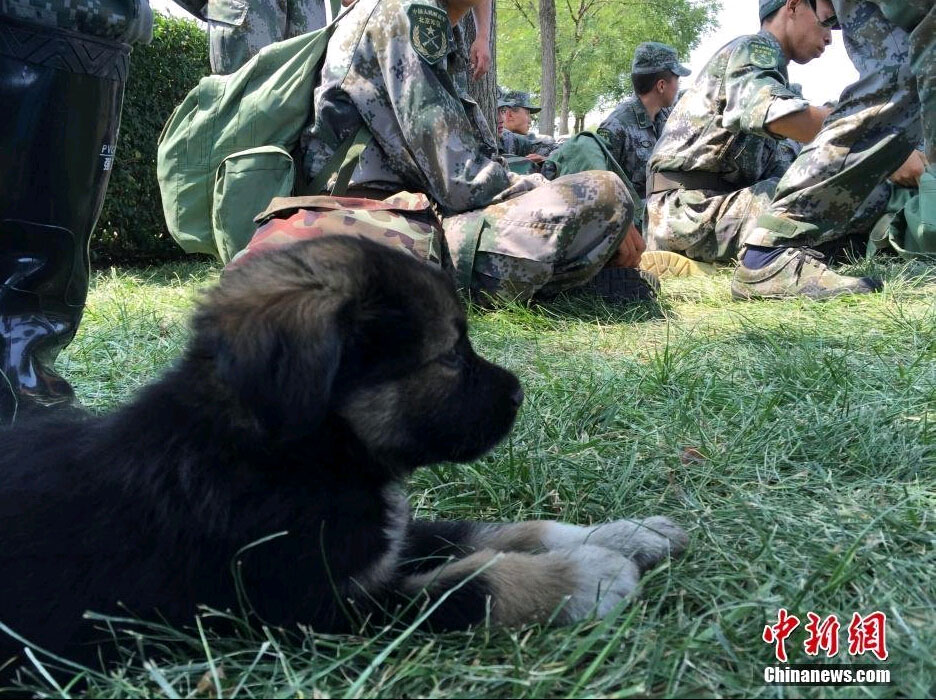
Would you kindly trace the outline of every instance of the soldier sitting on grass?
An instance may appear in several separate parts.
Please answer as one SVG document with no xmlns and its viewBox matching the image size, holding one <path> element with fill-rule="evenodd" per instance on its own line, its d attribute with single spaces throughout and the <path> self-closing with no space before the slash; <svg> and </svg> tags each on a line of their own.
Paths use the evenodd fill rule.
<svg viewBox="0 0 936 700">
<path fill-rule="evenodd" d="M 468 98 L 466 67 L 456 48 L 457 21 L 481 0 L 359 0 L 338 25 L 329 43 L 319 84 L 314 93 L 315 118 L 303 138 L 305 174 L 313 181 L 339 146 L 365 125 L 372 136 L 352 174 L 349 193 L 377 198 L 405 191 L 422 193 L 430 197 L 441 217 L 452 266 L 460 285 L 474 293 L 524 299 L 545 298 L 577 287 L 616 303 L 652 293 L 636 271 L 644 244 L 632 224 L 634 204 L 620 178 L 611 172 L 588 171 L 548 181 L 538 175 L 515 176 L 496 160 L 496 142 L 477 106 Z"/>
<path fill-rule="evenodd" d="M 497 131 L 499 151 L 503 154 L 525 157 L 535 164 L 540 164 L 555 150 L 558 144 L 550 136 L 530 134 L 532 115 L 542 111 L 540 107 L 533 105 L 529 93 L 507 90 L 498 97 L 497 122 Z"/>
<path fill-rule="evenodd" d="M 821 56 L 831 41 L 831 27 L 836 14 L 830 0 L 759 0 L 761 32 L 740 37 L 718 50 L 672 112 L 649 163 L 646 236 L 649 250 L 673 251 L 696 261 L 728 262 L 735 258 L 753 229 L 758 216 L 767 209 L 790 160 L 781 141 L 788 138 L 804 144 L 814 140 L 830 110 L 810 105 L 790 84 L 786 67 L 791 60 L 803 65 Z M 841 213 L 853 229 L 872 225 L 886 206 L 886 199 L 876 199 L 867 206 Z"/>
</svg>

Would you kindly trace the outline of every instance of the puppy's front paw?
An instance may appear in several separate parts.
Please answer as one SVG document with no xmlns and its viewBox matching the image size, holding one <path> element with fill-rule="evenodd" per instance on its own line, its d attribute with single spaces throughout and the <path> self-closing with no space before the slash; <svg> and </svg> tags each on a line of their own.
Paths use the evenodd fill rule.
<svg viewBox="0 0 936 700">
<path fill-rule="evenodd" d="M 639 521 L 626 519 L 593 526 L 586 540 L 587 544 L 609 548 L 633 559 L 642 571 L 646 571 L 668 556 L 679 556 L 684 551 L 689 539 L 684 531 L 671 520 L 663 516 L 652 516 Z"/>
<path fill-rule="evenodd" d="M 573 565 L 575 571 L 576 587 L 560 613 L 560 619 L 566 623 L 579 621 L 593 614 L 602 617 L 610 613 L 615 606 L 634 591 L 638 583 L 640 573 L 635 562 L 619 553 L 603 547 L 588 545 L 583 545 L 565 550 L 555 550 L 568 562 Z"/>
</svg>

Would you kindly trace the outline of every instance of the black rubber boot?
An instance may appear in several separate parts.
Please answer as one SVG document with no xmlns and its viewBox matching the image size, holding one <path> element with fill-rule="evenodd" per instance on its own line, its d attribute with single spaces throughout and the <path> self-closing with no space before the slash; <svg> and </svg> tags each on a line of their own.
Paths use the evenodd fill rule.
<svg viewBox="0 0 936 700">
<path fill-rule="evenodd" d="M 88 243 L 103 202 L 115 150 L 130 47 L 62 30 L 49 29 L 0 18 L 0 150 L 0 383 L 0 423 L 10 423 L 27 408 L 69 404 L 75 399 L 70 385 L 52 369 L 57 354 L 73 339 L 84 309 L 89 279 Z"/>
</svg>

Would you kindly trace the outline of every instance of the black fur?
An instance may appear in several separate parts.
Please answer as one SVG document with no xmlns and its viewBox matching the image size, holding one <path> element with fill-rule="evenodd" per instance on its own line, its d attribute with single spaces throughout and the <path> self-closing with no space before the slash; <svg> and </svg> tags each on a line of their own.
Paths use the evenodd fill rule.
<svg viewBox="0 0 936 700">
<path fill-rule="evenodd" d="M 0 621 L 45 650 L 88 661 L 101 634 L 81 616 L 87 610 L 192 625 L 198 604 L 240 612 L 231 567 L 239 559 L 253 621 L 288 627 L 301 622 L 321 631 L 339 631 L 352 625 L 335 596 L 370 598 L 392 607 L 405 571 L 394 565 L 389 572 L 373 569 L 394 545 L 392 484 L 421 464 L 474 459 L 492 448 L 510 429 L 523 394 L 514 375 L 476 356 L 465 336 L 465 313 L 444 274 L 379 244 L 343 237 L 297 244 L 253 260 L 229 272 L 201 304 L 193 320 L 191 340 L 182 358 L 127 406 L 104 417 L 63 414 L 0 431 Z M 484 590 L 471 586 L 473 605 L 456 611 L 440 627 L 463 626 L 483 618 Z M 405 555 L 416 557 L 433 554 L 432 538 L 416 537 Z M 20 644 L 0 634 L 0 664 L 21 650 Z M 287 533 L 238 554 L 245 546 L 281 531 Z M 371 575 L 366 597 L 359 590 Z"/>
</svg>

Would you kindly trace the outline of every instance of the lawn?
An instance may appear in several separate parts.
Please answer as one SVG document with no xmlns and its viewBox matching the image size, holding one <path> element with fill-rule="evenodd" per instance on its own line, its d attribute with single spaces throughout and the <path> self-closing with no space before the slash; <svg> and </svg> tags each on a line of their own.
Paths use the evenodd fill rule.
<svg viewBox="0 0 936 700">
<path fill-rule="evenodd" d="M 519 374 L 527 397 L 515 431 L 489 456 L 469 465 L 446 465 L 419 471 L 411 480 L 412 504 L 419 517 L 500 519 L 557 518 L 577 524 L 665 513 L 688 529 L 688 553 L 645 576 L 637 599 L 615 617 L 567 628 L 479 629 L 436 636 L 409 629 L 388 629 L 368 637 L 334 637 L 269 630 L 221 640 L 192 629 L 140 628 L 109 620 L 127 654 L 122 672 L 89 679 L 96 697 L 236 695 L 242 697 L 501 697 L 588 696 L 927 697 L 936 693 L 936 325 L 936 271 L 926 265 L 892 261 L 859 266 L 884 275 L 889 283 L 881 295 L 819 303 L 803 301 L 732 303 L 728 275 L 665 282 L 660 304 L 621 310 L 571 300 L 546 307 L 515 306 L 471 313 L 471 336 L 480 353 Z M 105 270 L 97 273 L 79 336 L 59 361 L 85 405 L 98 412 L 123 402 L 173 360 L 186 340 L 185 321 L 199 289 L 217 278 L 217 268 L 194 264 L 140 270 Z M 841 624 L 839 662 L 872 663 L 873 656 L 849 657 L 846 630 L 853 613 L 884 612 L 892 686 L 824 689 L 765 687 L 758 678 L 774 652 L 761 638 L 765 625 L 775 624 L 781 607 L 803 620 L 786 644 L 792 662 L 804 662 L 806 612 L 837 616 Z M 144 659 L 159 648 L 166 657 L 154 665 Z M 43 693 L 59 696 L 60 690 L 36 680 Z"/>
</svg>

